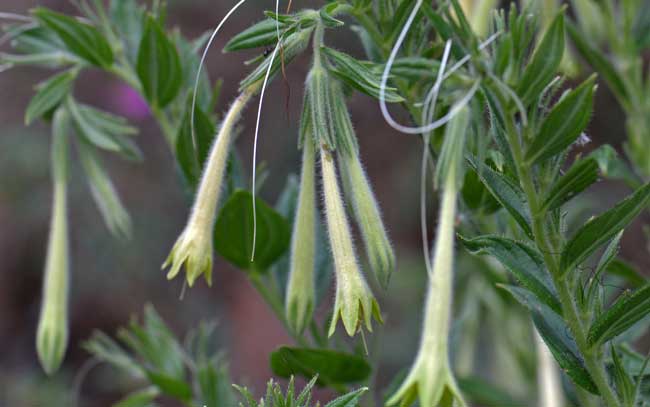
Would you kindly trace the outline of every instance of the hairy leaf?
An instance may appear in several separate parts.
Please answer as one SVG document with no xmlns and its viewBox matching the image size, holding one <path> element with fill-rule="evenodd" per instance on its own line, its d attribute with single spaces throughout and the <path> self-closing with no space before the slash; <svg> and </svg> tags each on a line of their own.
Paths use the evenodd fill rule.
<svg viewBox="0 0 650 407">
<path fill-rule="evenodd" d="M 598 164 L 596 160 L 592 158 L 588 158 L 576 162 L 551 188 L 545 198 L 541 209 L 551 211 L 557 209 L 572 199 L 598 180 Z"/>
<path fill-rule="evenodd" d="M 603 343 L 621 334 L 650 313 L 650 285 L 646 285 L 630 294 L 626 292 L 619 297 L 611 307 L 594 321 L 589 330 L 588 337 L 588 341 L 590 345 L 594 345 Z"/>
<path fill-rule="evenodd" d="M 273 372 L 280 377 L 289 377 L 293 375 L 298 375 L 308 378 L 318 375 L 320 382 L 326 384 L 344 384 L 360 382 L 368 378 L 371 372 L 371 368 L 367 361 L 362 357 L 331 350 L 300 348 L 281 347 L 271 354 L 270 362 Z"/>
</svg>

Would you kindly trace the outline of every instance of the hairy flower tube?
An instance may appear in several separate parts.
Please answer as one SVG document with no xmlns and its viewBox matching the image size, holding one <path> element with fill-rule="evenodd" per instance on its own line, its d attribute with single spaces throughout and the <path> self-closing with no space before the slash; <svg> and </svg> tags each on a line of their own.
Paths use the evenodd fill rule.
<svg viewBox="0 0 650 407">
<path fill-rule="evenodd" d="M 364 323 L 367 331 L 372 331 L 371 320 L 373 316 L 378 322 L 383 323 L 378 304 L 371 291 L 363 275 L 356 259 L 352 237 L 338 183 L 334 158 L 331 152 L 325 147 L 321 147 L 321 165 L 325 204 L 326 218 L 330 244 L 334 261 L 336 280 L 336 295 L 333 315 L 328 334 L 332 336 L 336 329 L 337 323 L 340 317 L 349 336 L 353 336 Z"/>
<path fill-rule="evenodd" d="M 220 130 L 212 147 L 203 173 L 187 225 L 177 240 L 162 268 L 170 268 L 167 278 L 172 279 L 185 267 L 187 282 L 191 288 L 199 276 L 204 275 L 209 286 L 212 282 L 213 230 L 230 150 L 235 127 L 239 120 L 242 112 L 256 91 L 257 87 L 253 86 L 243 91 L 231 106 L 222 123 Z"/>
<path fill-rule="evenodd" d="M 380 210 L 367 177 L 360 161 L 358 154 L 354 153 L 341 153 L 342 173 L 347 179 L 348 188 L 354 208 L 354 215 L 362 233 L 367 255 L 372 269 L 377 279 L 385 290 L 388 286 L 391 275 L 395 267 L 395 255 L 382 220 Z"/>
<path fill-rule="evenodd" d="M 404 407 L 409 406 L 418 398 L 422 407 L 452 406 L 455 399 L 462 406 L 466 405 L 459 390 L 450 367 L 449 358 L 448 339 L 452 306 L 454 241 L 457 198 L 459 189 L 463 147 L 468 123 L 468 113 L 465 107 L 448 125 L 439 165 L 445 168 L 438 168 L 438 173 L 443 176 L 441 184 L 442 196 L 432 266 L 425 307 L 424 326 L 418 353 L 409 374 L 397 391 L 386 403 L 390 406 L 399 405 Z"/>
<path fill-rule="evenodd" d="M 314 275 L 316 244 L 315 238 L 316 214 L 315 187 L 315 150 L 313 142 L 310 137 L 305 137 L 303 144 L 303 152 L 300 188 L 292 235 L 290 265 L 290 270 L 286 298 L 285 311 L 290 329 L 297 334 L 301 334 L 311 319 L 315 302 L 315 288 Z"/>
<path fill-rule="evenodd" d="M 61 365 L 68 342 L 68 306 L 69 260 L 67 212 L 67 160 L 69 119 L 65 110 L 60 110 L 55 114 L 53 126 L 54 131 L 52 145 L 52 174 L 54 186 L 51 222 L 48 243 L 43 288 L 43 295 L 37 332 L 36 346 L 39 359 L 42 367 L 47 374 L 53 374 Z"/>
</svg>

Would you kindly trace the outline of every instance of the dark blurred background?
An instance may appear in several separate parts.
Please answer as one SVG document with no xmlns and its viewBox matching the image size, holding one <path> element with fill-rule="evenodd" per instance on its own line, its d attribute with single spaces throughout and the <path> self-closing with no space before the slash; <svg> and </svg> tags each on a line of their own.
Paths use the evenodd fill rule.
<svg viewBox="0 0 650 407">
<path fill-rule="evenodd" d="M 75 376 L 90 356 L 79 346 L 96 328 L 112 334 L 134 314 L 140 314 L 145 303 L 151 303 L 180 336 L 203 320 L 215 320 L 219 322 L 217 340 L 228 358 L 234 382 L 248 384 L 259 393 L 271 375 L 267 359 L 273 348 L 291 341 L 242 273 L 217 258 L 212 289 L 200 283 L 180 300 L 181 278 L 169 283 L 159 268 L 186 220 L 191 200 L 182 187 L 174 160 L 155 123 L 122 82 L 99 72 L 86 73 L 75 91 L 78 98 L 127 117 L 142 130 L 137 142 L 146 156 L 144 163 L 134 164 L 109 157 L 105 158 L 117 187 L 134 220 L 134 236 L 130 242 L 120 242 L 111 237 L 97 211 L 76 163 L 73 167 L 70 191 L 71 252 L 70 343 L 62 371 L 52 379 L 44 377 L 35 355 L 35 338 L 51 198 L 48 127 L 40 123 L 27 128 L 23 124 L 24 110 L 33 93 L 33 86 L 48 75 L 45 70 L 18 68 L 0 74 L 0 406 L 64 406 Z M 420 143 L 413 137 L 397 134 L 382 121 L 377 104 L 365 95 L 352 98 L 351 111 L 360 141 L 362 155 L 384 213 L 386 223 L 397 249 L 399 268 L 388 293 L 375 289 L 388 320 L 373 344 L 382 367 L 380 382 L 386 384 L 397 370 L 410 364 L 417 346 L 425 274 L 420 252 L 419 207 L 419 169 Z M 299 171 L 299 152 L 295 149 L 298 117 L 309 55 L 293 63 L 288 70 L 289 91 L 277 80 L 269 87 L 262 117 L 259 158 L 267 163 L 271 173 L 261 194 L 268 201 L 275 202 L 288 174 Z M 224 78 L 224 89 L 218 109 L 224 111 L 245 71 L 242 62 L 253 54 L 244 53 L 224 56 L 220 50 L 227 39 L 261 18 L 264 4 L 269 9 L 272 2 L 250 2 L 223 28 L 209 57 L 207 68 L 212 78 Z M 178 26 L 187 37 L 195 38 L 214 26 L 229 9 L 231 2 L 199 0 L 168 1 L 170 25 Z M 595 146 L 607 141 L 619 149 L 624 137 L 623 116 L 605 87 L 601 85 L 590 135 Z M 82 387 L 82 406 L 106 406 L 118 399 L 129 386 L 113 370 L 100 368 L 92 371 Z M 622 256 L 645 271 L 650 264 L 640 226 L 636 226 L 625 235 Z M 24 13 L 38 4 L 64 12 L 75 13 L 70 1 L 1 0 L 1 11 Z M 255 108 L 249 108 L 237 146 L 249 171 Z M 623 197 L 627 190 L 620 185 L 602 184 L 590 191 L 598 196 L 597 205 L 604 207 Z M 335 35 L 327 41 L 360 55 L 356 39 L 349 31 L 339 37 Z M 295 10 L 312 2 L 294 1 Z M 331 305 L 331 299 L 322 305 L 326 311 Z M 289 110 L 285 110 L 285 98 L 289 98 Z"/>
</svg>

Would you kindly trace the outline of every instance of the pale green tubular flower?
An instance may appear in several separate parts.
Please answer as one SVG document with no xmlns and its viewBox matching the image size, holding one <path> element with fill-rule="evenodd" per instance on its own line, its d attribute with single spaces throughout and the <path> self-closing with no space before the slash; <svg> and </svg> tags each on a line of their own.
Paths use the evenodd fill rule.
<svg viewBox="0 0 650 407">
<path fill-rule="evenodd" d="M 454 401 L 462 406 L 466 404 L 460 392 L 450 367 L 448 341 L 452 304 L 455 224 L 458 195 L 461 183 L 463 148 L 469 117 L 468 111 L 465 107 L 448 123 L 445 139 L 438 164 L 438 182 L 442 190 L 442 194 L 432 266 L 426 302 L 423 330 L 419 350 L 409 374 L 399 389 L 387 402 L 388 406 L 400 405 L 404 407 L 409 406 L 418 398 L 422 407 L 453 406 Z"/>
<path fill-rule="evenodd" d="M 57 371 L 62 362 L 68 342 L 68 296 L 69 274 L 69 260 L 67 206 L 67 172 L 69 119 L 66 111 L 59 109 L 55 115 L 53 125 L 52 156 L 52 175 L 54 184 L 53 203 L 43 286 L 43 295 L 37 332 L 36 344 L 38 356 L 42 367 L 49 376 Z"/>
<path fill-rule="evenodd" d="M 370 265 L 383 289 L 387 289 L 391 275 L 395 268 L 395 255 L 381 216 L 380 210 L 368 179 L 357 154 L 353 153 L 344 153 L 340 155 L 342 165 L 341 171 L 347 179 L 349 193 L 353 204 L 355 217 L 361 230 Z"/>
<path fill-rule="evenodd" d="M 287 321 L 291 330 L 297 334 L 301 334 L 311 319 L 316 298 L 314 276 L 316 245 L 315 239 L 316 215 L 315 186 L 315 149 L 311 137 L 305 137 L 303 144 L 302 170 L 299 195 L 292 236 L 290 264 L 290 268 L 285 307 Z"/>
<path fill-rule="evenodd" d="M 383 323 L 378 304 L 371 291 L 361 271 L 356 258 L 352 237 L 338 183 L 334 158 L 329 150 L 325 147 L 321 147 L 321 164 L 326 216 L 330 244 L 334 261 L 336 280 L 336 295 L 333 315 L 328 335 L 332 336 L 336 329 L 337 321 L 341 318 L 345 329 L 349 336 L 354 336 L 363 323 L 368 331 L 372 331 L 371 321 L 373 317 L 379 322 Z"/>
<path fill-rule="evenodd" d="M 187 282 L 191 288 L 199 276 L 203 275 L 210 286 L 212 282 L 213 230 L 218 206 L 234 131 L 244 109 L 257 90 L 257 86 L 253 85 L 242 92 L 231 106 L 222 123 L 220 130 L 212 147 L 202 176 L 189 219 L 185 228 L 177 240 L 162 268 L 170 268 L 166 278 L 171 280 L 185 267 Z"/>
</svg>

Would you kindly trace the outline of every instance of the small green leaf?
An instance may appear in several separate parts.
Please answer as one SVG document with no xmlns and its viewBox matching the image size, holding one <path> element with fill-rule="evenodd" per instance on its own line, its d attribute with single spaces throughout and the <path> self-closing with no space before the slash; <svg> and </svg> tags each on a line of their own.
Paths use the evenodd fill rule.
<svg viewBox="0 0 650 407">
<path fill-rule="evenodd" d="M 582 358 L 568 327 L 561 317 L 550 309 L 545 305 L 537 301 L 534 295 L 530 292 L 522 288 L 511 286 L 502 285 L 501 287 L 510 292 L 516 300 L 529 309 L 532 315 L 534 323 L 539 333 L 560 366 L 574 382 L 592 393 L 598 394 L 597 389 L 585 366 Z"/>
<path fill-rule="evenodd" d="M 630 376 L 626 370 L 620 358 L 618 349 L 614 346 L 611 347 L 611 353 L 613 364 L 613 377 L 616 390 L 624 405 L 634 405 L 635 393 L 635 386 Z"/>
<path fill-rule="evenodd" d="M 287 378 L 293 375 L 299 375 L 309 379 L 317 375 L 321 384 L 346 384 L 360 382 L 368 378 L 371 372 L 371 367 L 365 359 L 359 356 L 325 349 L 316 349 L 281 347 L 271 354 L 270 361 L 272 371 L 278 376 Z"/>
<path fill-rule="evenodd" d="M 52 77 L 46 81 L 38 85 L 38 91 L 27 107 L 25 117 L 25 121 L 26 125 L 30 125 L 35 120 L 45 115 L 50 112 L 58 106 L 70 92 L 73 83 L 76 78 L 77 74 L 76 70 L 71 70 L 59 74 Z"/>
<path fill-rule="evenodd" d="M 82 346 L 86 351 L 102 362 L 108 363 L 119 369 L 124 370 L 134 377 L 140 377 L 144 376 L 144 372 L 140 365 L 119 345 L 107 335 L 99 331 L 94 331 L 90 339 L 83 343 Z"/>
<path fill-rule="evenodd" d="M 68 97 L 66 101 L 66 107 L 69 111 L 73 119 L 80 136 L 92 145 L 105 150 L 118 153 L 128 159 L 137 161 L 142 159 L 142 154 L 138 148 L 128 136 L 133 134 L 137 131 L 128 125 L 125 120 L 116 116 L 98 110 L 88 106 L 79 105 L 72 97 Z"/>
<path fill-rule="evenodd" d="M 621 334 L 650 313 L 650 285 L 646 285 L 630 294 L 626 292 L 619 297 L 611 307 L 594 321 L 589 330 L 588 337 L 589 344 L 593 346 L 603 343 Z"/>
<path fill-rule="evenodd" d="M 138 52 L 136 70 L 143 87 L 144 94 L 148 101 L 159 108 L 163 108 L 173 101 L 178 94 L 183 82 L 183 75 L 181 63 L 178 52 L 174 44 L 167 36 L 157 19 L 149 15 L 146 20 L 144 32 Z"/>
<path fill-rule="evenodd" d="M 504 175 L 492 169 L 488 166 L 481 163 L 479 167 L 473 160 L 469 160 L 470 164 L 476 172 L 483 183 L 493 196 L 511 215 L 520 226 L 527 236 L 532 237 L 532 230 L 530 224 L 530 218 L 523 192 L 520 187 Z"/>
<path fill-rule="evenodd" d="M 120 198 L 111 180 L 109 175 L 101 163 L 99 157 L 91 146 L 84 142 L 77 143 L 83 168 L 84 168 L 93 197 L 98 207 L 106 225 L 113 235 L 119 238 L 128 239 L 131 237 L 132 229 L 132 224 L 131 219 Z"/>
<path fill-rule="evenodd" d="M 647 284 L 647 278 L 631 265 L 620 259 L 614 259 L 608 266 L 606 270 L 611 275 L 619 277 L 623 279 L 626 283 L 631 285 L 634 288 L 640 288 Z"/>
<path fill-rule="evenodd" d="M 646 209 L 650 201 L 650 183 L 640 188 L 627 198 L 619 203 L 613 208 L 586 223 L 580 229 L 567 244 L 561 256 L 561 269 L 564 274 L 585 260 L 598 248 L 610 240 L 627 226 L 642 210 Z"/>
<path fill-rule="evenodd" d="M 493 256 L 516 277 L 519 283 L 531 292 L 542 302 L 547 305 L 558 314 L 562 315 L 561 306 L 554 287 L 546 268 L 543 257 L 537 250 L 523 243 L 506 238 L 492 235 L 487 235 L 471 239 L 460 238 L 464 246 L 473 254 L 489 254 Z"/>
<path fill-rule="evenodd" d="M 363 387 L 339 397 L 326 404 L 325 407 L 357 407 L 359 404 L 359 399 L 368 391 L 368 387 Z"/>
<path fill-rule="evenodd" d="M 572 199 L 581 192 L 597 181 L 598 177 L 598 164 L 596 160 L 592 158 L 587 158 L 576 162 L 551 188 L 547 194 L 541 209 L 543 211 L 551 211 L 560 207 Z"/>
<path fill-rule="evenodd" d="M 278 40 L 278 24 L 281 35 L 284 31 L 285 25 L 272 19 L 266 19 L 250 27 L 239 34 L 231 38 L 224 48 L 224 52 L 230 52 L 254 48 L 263 47 L 276 44 Z"/>
<path fill-rule="evenodd" d="M 542 40 L 535 50 L 528 65 L 527 65 L 517 88 L 517 92 L 520 96 L 524 104 L 528 106 L 536 100 L 555 75 L 558 69 L 564 53 L 565 39 L 564 10 L 561 10 L 548 28 Z"/>
<path fill-rule="evenodd" d="M 337 8 L 341 5 L 337 0 L 325 6 L 319 10 L 320 20 L 326 27 L 331 28 L 335 28 L 343 26 L 346 23 L 333 17 L 335 13 Z"/>
<path fill-rule="evenodd" d="M 329 67 L 329 72 L 348 85 L 361 92 L 377 99 L 380 99 L 381 81 L 381 69 L 370 69 L 367 62 L 365 64 L 342 52 L 323 46 L 322 50 L 325 54 L 336 67 Z M 392 87 L 387 87 L 385 95 L 386 102 L 391 103 L 399 103 L 405 100 L 397 93 L 397 89 Z"/>
<path fill-rule="evenodd" d="M 141 42 L 142 36 L 144 29 L 145 17 L 145 8 L 138 4 L 137 0 L 111 0 L 109 8 L 109 13 L 110 19 L 119 35 L 124 47 L 124 51 L 131 63 L 135 65 L 137 58 L 138 49 Z"/>
<path fill-rule="evenodd" d="M 287 221 L 258 197 L 256 201 L 257 221 L 257 242 L 255 258 L 251 263 L 251 258 L 253 242 L 253 213 L 252 194 L 247 191 L 239 190 L 234 193 L 222 208 L 215 226 L 214 239 L 215 250 L 227 260 L 242 269 L 261 272 L 265 271 L 288 249 L 290 240 L 291 230 Z"/>
<path fill-rule="evenodd" d="M 592 114 L 595 76 L 592 76 L 560 100 L 553 108 L 542 124 L 541 128 L 526 153 L 526 160 L 531 164 L 540 162 L 562 152 L 576 140 L 584 130 L 589 122 Z"/>
<path fill-rule="evenodd" d="M 69 16 L 51 11 L 45 8 L 39 7 L 31 12 L 39 23 L 56 33 L 65 44 L 69 50 L 91 64 L 104 68 L 108 68 L 113 64 L 114 58 L 113 52 L 107 39 L 94 27 Z"/>
<path fill-rule="evenodd" d="M 192 397 L 192 389 L 190 385 L 184 381 L 167 375 L 162 373 L 151 371 L 147 371 L 147 377 L 151 383 L 159 389 L 163 393 L 181 401 L 190 401 Z"/>
<path fill-rule="evenodd" d="M 152 386 L 132 393 L 112 406 L 113 407 L 151 407 L 156 398 L 161 394 L 157 389 L 158 388 Z"/>
<path fill-rule="evenodd" d="M 216 129 L 209 116 L 200 109 L 198 104 L 195 109 L 194 121 L 194 126 L 196 141 L 196 149 L 192 138 L 191 115 L 191 103 L 189 103 L 183 120 L 180 127 L 176 140 L 176 155 L 177 161 L 186 180 L 192 188 L 196 188 L 201 175 L 204 164 L 216 133 Z"/>
</svg>

